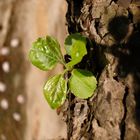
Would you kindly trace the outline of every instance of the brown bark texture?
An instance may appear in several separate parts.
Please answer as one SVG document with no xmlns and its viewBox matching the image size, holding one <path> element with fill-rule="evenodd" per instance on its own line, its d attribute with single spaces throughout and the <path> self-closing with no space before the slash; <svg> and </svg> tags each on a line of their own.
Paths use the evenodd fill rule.
<svg viewBox="0 0 140 140">
<path fill-rule="evenodd" d="M 70 93 L 68 101 L 62 109 L 64 114 L 68 111 L 66 119 L 68 127 L 68 139 L 71 140 L 140 140 L 140 53 L 140 5 L 139 1 L 115 0 L 67 0 L 68 6 L 67 16 L 66 14 L 68 30 L 70 34 L 72 33 L 79 32 L 86 36 L 88 43 L 87 45 L 88 55 L 83 58 L 83 60 L 77 67 L 90 70 L 96 75 L 98 82 L 97 90 L 91 98 L 87 100 L 84 100 L 76 98 Z"/>
</svg>

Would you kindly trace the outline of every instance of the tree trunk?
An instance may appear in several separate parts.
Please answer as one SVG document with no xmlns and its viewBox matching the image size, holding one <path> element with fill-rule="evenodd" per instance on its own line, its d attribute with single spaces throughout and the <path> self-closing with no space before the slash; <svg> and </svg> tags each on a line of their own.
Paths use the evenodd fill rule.
<svg viewBox="0 0 140 140">
<path fill-rule="evenodd" d="M 96 75 L 98 82 L 97 90 L 91 98 L 87 100 L 83 100 L 73 97 L 73 95 L 69 94 L 69 98 L 67 103 L 65 105 L 65 110 L 63 107 L 63 112 L 65 112 L 67 107 L 67 110 L 68 140 L 140 140 L 140 54 L 139 56 L 140 48 L 140 13 L 139 2 L 135 1 L 132 2 L 125 0 L 67 0 L 68 5 L 67 18 L 68 31 L 71 33 L 79 32 L 87 36 L 88 40 L 87 48 L 88 50 L 88 54 L 80 64 L 79 68 L 86 69 L 90 70 Z"/>
</svg>

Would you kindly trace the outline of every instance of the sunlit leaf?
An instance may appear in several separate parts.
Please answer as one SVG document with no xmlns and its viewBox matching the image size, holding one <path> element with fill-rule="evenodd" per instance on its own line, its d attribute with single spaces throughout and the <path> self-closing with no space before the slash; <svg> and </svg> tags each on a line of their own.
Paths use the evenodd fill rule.
<svg viewBox="0 0 140 140">
<path fill-rule="evenodd" d="M 48 103 L 51 107 L 53 109 L 57 108 L 63 104 L 66 98 L 67 87 L 67 83 L 63 76 L 64 75 L 59 74 L 57 75 L 56 75 L 47 81 L 44 87 L 44 94 L 46 99 Z"/>
<path fill-rule="evenodd" d="M 66 65 L 70 67 L 71 67 L 75 65 L 81 61 L 83 57 L 87 54 L 86 45 L 86 38 L 80 34 L 78 33 L 70 35 L 66 38 L 65 43 L 65 47 L 67 54 L 71 56 L 71 61 Z"/>
<path fill-rule="evenodd" d="M 84 70 L 78 69 L 74 69 L 72 72 L 72 74 L 70 78 L 69 83 L 70 89 L 75 96 L 80 97 L 78 98 L 86 99 L 92 96 L 96 88 L 97 83 L 96 79 L 91 72 Z"/>
<path fill-rule="evenodd" d="M 29 53 L 29 58 L 33 65 L 34 65 L 40 69 L 43 70 L 51 70 L 58 62 L 63 63 L 63 58 L 61 52 L 59 43 L 53 38 L 49 36 L 45 37 L 47 38 L 42 38 L 36 39 L 38 40 L 34 42 L 32 47 Z"/>
</svg>

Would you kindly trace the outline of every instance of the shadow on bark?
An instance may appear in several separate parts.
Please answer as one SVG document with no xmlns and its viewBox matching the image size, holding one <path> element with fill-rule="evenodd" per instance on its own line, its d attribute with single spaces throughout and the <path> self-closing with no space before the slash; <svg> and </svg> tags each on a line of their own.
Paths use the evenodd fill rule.
<svg viewBox="0 0 140 140">
<path fill-rule="evenodd" d="M 93 67 L 89 67 L 89 71 L 90 70 L 94 71 L 94 74 L 98 76 L 96 77 L 99 78 L 107 63 L 108 63 L 106 57 L 103 55 L 106 53 L 113 55 L 118 62 L 116 67 L 115 70 L 115 74 L 113 77 L 117 82 L 121 82 L 123 83 L 125 87 L 125 91 L 123 99 L 124 113 L 123 117 L 120 124 L 121 138 L 123 140 L 126 136 L 128 132 L 131 121 L 133 121 L 139 131 L 140 123 L 140 53 L 139 55 L 140 49 L 140 28 L 139 23 L 135 25 L 132 22 L 130 18 L 123 16 L 119 16 L 112 19 L 111 19 L 108 25 L 108 30 L 111 35 L 115 40 L 115 44 L 111 46 L 104 46 L 100 44 L 95 44 L 97 43 L 93 42 L 94 46 L 94 50 L 92 54 L 94 59 L 89 59 L 94 61 L 94 66 L 95 64 L 97 65 Z M 82 63 L 86 61 L 88 60 L 83 60 Z M 127 128 L 127 133 L 126 130 L 126 126 Z M 89 54 L 87 57 L 89 58 Z M 93 60 L 96 59 L 95 61 Z M 132 78 L 127 78 L 130 77 Z"/>
<path fill-rule="evenodd" d="M 139 126 L 140 124 L 140 86 L 139 88 L 140 82 L 140 31 L 139 24 L 135 25 L 133 25 L 134 28 L 130 36 L 128 35 L 130 31 L 130 22 L 128 18 L 124 16 L 119 16 L 121 17 L 116 17 L 111 20 L 109 24 L 108 29 L 111 34 L 118 43 L 117 45 L 113 46 L 110 47 L 110 53 L 111 53 L 116 57 L 118 58 L 118 62 L 119 62 L 116 69 L 116 73 L 118 73 L 117 79 L 120 78 L 126 78 L 129 74 L 133 76 L 133 89 L 129 89 L 132 90 L 134 91 L 129 91 L 127 92 L 133 93 L 135 98 L 136 104 L 134 118 Z"/>
<path fill-rule="evenodd" d="M 68 24 L 67 27 L 68 25 L 68 29 L 69 33 L 72 33 L 76 31 L 77 29 L 78 31 L 81 30 L 80 26 L 74 26 L 78 24 L 76 22 L 81 13 L 81 9 L 83 5 L 83 1 L 85 0 L 66 0 L 68 4 L 68 11 L 71 11 L 71 13 L 67 13 L 66 16 Z M 73 11 L 75 12 L 72 12 Z"/>
</svg>

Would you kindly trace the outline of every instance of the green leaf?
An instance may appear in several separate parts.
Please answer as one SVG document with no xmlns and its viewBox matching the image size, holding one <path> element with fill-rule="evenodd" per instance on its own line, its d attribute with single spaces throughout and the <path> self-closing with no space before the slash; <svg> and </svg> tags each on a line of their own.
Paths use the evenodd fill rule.
<svg viewBox="0 0 140 140">
<path fill-rule="evenodd" d="M 72 60 L 66 65 L 69 67 L 71 67 L 75 65 L 81 61 L 84 55 L 85 56 L 87 54 L 86 45 L 86 38 L 80 34 L 78 33 L 70 35 L 66 38 L 65 43 L 65 48 L 68 55 L 70 55 Z"/>
<path fill-rule="evenodd" d="M 64 62 L 60 48 L 60 46 L 58 42 L 53 38 L 49 36 L 45 37 L 47 38 L 42 38 L 36 39 L 38 40 L 34 42 L 32 47 L 29 53 L 29 58 L 32 64 L 39 68 L 39 69 L 47 71 L 48 70 L 50 70 L 55 67 L 55 66 L 58 62 L 63 63 L 64 63 Z"/>
<path fill-rule="evenodd" d="M 72 72 L 72 74 L 69 81 L 69 84 L 71 92 L 76 96 L 80 98 L 86 99 L 92 96 L 96 88 L 97 83 L 96 79 L 91 72 L 79 69 L 74 69 Z"/>
<path fill-rule="evenodd" d="M 56 75 L 47 81 L 44 87 L 44 94 L 46 99 L 48 103 L 51 107 L 53 109 L 57 108 L 63 104 L 66 98 L 67 86 L 67 82 L 64 78 L 63 75 L 59 74 L 57 75 Z"/>
</svg>

